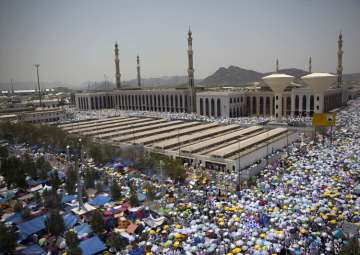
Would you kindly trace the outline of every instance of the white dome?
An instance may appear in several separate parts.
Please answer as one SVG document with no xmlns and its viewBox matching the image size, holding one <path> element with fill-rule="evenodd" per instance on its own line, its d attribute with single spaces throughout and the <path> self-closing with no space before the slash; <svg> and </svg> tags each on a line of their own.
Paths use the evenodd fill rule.
<svg viewBox="0 0 360 255">
<path fill-rule="evenodd" d="M 325 91 L 327 89 L 336 81 L 337 77 L 338 76 L 328 73 L 311 73 L 313 74 L 306 75 L 301 78 L 315 93 L 321 93 Z"/>
<path fill-rule="evenodd" d="M 285 74 L 272 74 L 262 78 L 262 79 L 274 92 L 279 93 L 283 92 L 285 88 L 289 86 L 293 80 L 294 78 L 293 76 Z"/>
</svg>

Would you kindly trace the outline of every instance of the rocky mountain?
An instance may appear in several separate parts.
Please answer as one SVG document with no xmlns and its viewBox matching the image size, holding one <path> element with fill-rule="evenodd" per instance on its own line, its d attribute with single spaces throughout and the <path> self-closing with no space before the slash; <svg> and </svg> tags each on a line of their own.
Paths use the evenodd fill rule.
<svg viewBox="0 0 360 255">
<path fill-rule="evenodd" d="M 200 82 L 201 85 L 213 87 L 211 86 L 239 86 L 258 81 L 260 81 L 262 77 L 270 74 L 274 72 L 263 73 L 252 70 L 245 69 L 235 66 L 230 66 L 227 68 L 221 67 L 213 74 L 207 77 Z M 297 77 L 298 78 L 309 73 L 301 69 L 293 68 L 289 68 L 287 69 L 282 69 L 278 72 L 283 73 Z"/>
<path fill-rule="evenodd" d="M 258 80 L 262 77 L 262 73 L 261 73 L 251 70 L 244 69 L 236 66 L 230 66 L 228 68 L 222 67 L 221 67 L 213 74 L 207 77 L 200 82 L 201 85 L 208 86 L 219 86 L 234 85 L 238 85 L 253 82 Z"/>
</svg>

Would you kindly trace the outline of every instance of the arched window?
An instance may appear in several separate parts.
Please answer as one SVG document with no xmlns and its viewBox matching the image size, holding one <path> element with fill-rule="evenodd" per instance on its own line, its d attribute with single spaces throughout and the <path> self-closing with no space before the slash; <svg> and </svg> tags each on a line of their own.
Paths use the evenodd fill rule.
<svg viewBox="0 0 360 255">
<path fill-rule="evenodd" d="M 260 110 L 259 112 L 262 116 L 264 114 L 264 110 L 263 112 L 264 106 L 264 98 L 262 97 L 260 97 L 260 104 L 259 102 L 260 106 L 260 107 L 259 111 Z"/>
<path fill-rule="evenodd" d="M 170 96 L 166 95 L 166 111 L 170 112 L 169 111 L 169 97 Z"/>
<path fill-rule="evenodd" d="M 203 115 L 203 100 L 204 99 L 200 98 L 200 115 Z"/>
<path fill-rule="evenodd" d="M 299 97 L 300 96 L 296 95 L 295 100 L 295 111 L 299 111 Z"/>
<path fill-rule="evenodd" d="M 205 100 L 205 115 L 208 116 L 209 116 L 209 102 L 207 97 Z"/>
<path fill-rule="evenodd" d="M 221 102 L 219 98 L 217 100 L 217 116 L 220 117 L 221 115 Z"/>
<path fill-rule="evenodd" d="M 175 95 L 175 110 L 177 113 L 178 109 L 178 95 Z"/>
<path fill-rule="evenodd" d="M 256 105 L 257 107 L 257 99 L 254 95 L 252 104 L 253 106 L 252 105 L 253 110 L 252 114 L 256 114 L 257 112 Z"/>
<path fill-rule="evenodd" d="M 302 110 L 304 114 L 306 112 L 306 108 L 307 100 L 306 95 L 303 95 L 302 100 Z"/>
<path fill-rule="evenodd" d="M 270 97 L 266 97 L 266 103 L 265 101 L 266 106 L 265 104 L 266 111 L 266 115 L 270 115 L 270 109 L 271 111 L 270 106 Z"/>
<path fill-rule="evenodd" d="M 211 100 L 211 116 L 215 116 L 215 103 L 213 97 Z"/>
</svg>

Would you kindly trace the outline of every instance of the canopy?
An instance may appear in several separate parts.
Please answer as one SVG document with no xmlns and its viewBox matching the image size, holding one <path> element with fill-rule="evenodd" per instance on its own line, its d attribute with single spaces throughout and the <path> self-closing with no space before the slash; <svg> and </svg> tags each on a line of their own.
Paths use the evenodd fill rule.
<svg viewBox="0 0 360 255">
<path fill-rule="evenodd" d="M 145 250 L 144 247 L 139 247 L 137 248 L 136 248 L 130 251 L 129 254 L 132 255 L 141 255 L 145 254 Z"/>
<path fill-rule="evenodd" d="M 43 216 L 40 216 L 31 220 L 18 225 L 17 226 L 19 230 L 18 242 L 19 240 L 20 242 L 24 240 L 30 235 L 38 232 L 44 229 L 45 229 L 45 223 L 46 215 L 41 215 Z"/>
<path fill-rule="evenodd" d="M 5 222 L 13 223 L 17 224 L 21 222 L 23 220 L 21 214 L 22 213 L 14 213 L 12 214 L 6 218 L 5 217 Z"/>
<path fill-rule="evenodd" d="M 62 203 L 67 203 L 77 199 L 77 195 L 64 195 L 62 199 Z"/>
<path fill-rule="evenodd" d="M 97 196 L 93 199 L 89 201 L 89 204 L 95 206 L 102 206 L 107 203 L 111 201 L 111 197 L 107 195 L 99 195 Z"/>
<path fill-rule="evenodd" d="M 84 237 L 85 237 L 91 233 L 92 233 L 92 229 L 91 229 L 90 225 L 89 225 L 85 223 L 80 225 L 79 225 L 75 227 L 74 228 L 75 234 L 76 232 L 79 239 L 80 237 L 80 239 Z"/>
<path fill-rule="evenodd" d="M 90 255 L 98 253 L 106 249 L 106 247 L 104 243 L 100 240 L 98 236 L 95 236 L 91 238 L 80 242 L 79 246 L 82 251 L 82 255 Z"/>
<path fill-rule="evenodd" d="M 153 228 L 155 228 L 161 226 L 164 222 L 165 221 L 165 217 L 162 216 L 156 219 L 154 218 L 150 215 L 150 217 L 144 219 L 143 221 L 148 225 Z"/>
<path fill-rule="evenodd" d="M 65 214 L 63 217 L 65 225 L 65 228 L 68 229 L 72 227 L 78 222 L 78 218 L 74 215 L 71 213 L 67 213 L 69 214 Z"/>
<path fill-rule="evenodd" d="M 48 254 L 38 245 L 36 244 L 29 246 L 19 251 L 19 254 L 24 255 L 44 255 Z"/>
</svg>

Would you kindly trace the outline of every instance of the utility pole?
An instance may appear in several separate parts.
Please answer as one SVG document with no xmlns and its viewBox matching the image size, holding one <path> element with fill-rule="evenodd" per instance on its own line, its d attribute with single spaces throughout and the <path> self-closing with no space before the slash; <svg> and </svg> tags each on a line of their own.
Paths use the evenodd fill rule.
<svg viewBox="0 0 360 255">
<path fill-rule="evenodd" d="M 77 159 L 75 163 L 76 165 L 77 179 L 78 183 L 77 186 L 78 190 L 79 208 L 79 212 L 83 207 L 82 190 L 81 179 L 80 175 L 80 171 L 83 165 L 83 158 L 82 147 L 82 143 L 81 145 L 82 140 L 83 139 L 79 138 L 79 144 L 80 162 L 80 169 L 78 164 Z"/>
<path fill-rule="evenodd" d="M 40 64 L 35 64 L 37 76 L 38 93 L 39 99 L 39 104 L 40 108 L 42 106 L 41 91 L 39 76 L 39 70 Z"/>
<path fill-rule="evenodd" d="M 11 95 L 14 96 L 15 95 L 13 82 L 15 81 L 12 79 L 10 80 L 11 84 Z"/>
</svg>

